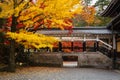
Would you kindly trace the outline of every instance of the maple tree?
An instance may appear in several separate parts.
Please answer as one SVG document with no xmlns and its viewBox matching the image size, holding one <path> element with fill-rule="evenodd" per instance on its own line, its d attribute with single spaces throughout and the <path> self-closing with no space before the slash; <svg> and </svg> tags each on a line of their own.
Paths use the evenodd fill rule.
<svg viewBox="0 0 120 80">
<path fill-rule="evenodd" d="M 9 32 L 7 33 L 8 37 L 7 35 L 8 39 L 9 37 L 13 39 L 18 43 L 24 45 L 26 49 L 32 48 L 41 49 L 39 48 L 44 48 L 48 47 L 52 50 L 53 45 L 56 41 L 57 42 L 59 41 L 55 38 L 50 36 L 46 36 L 41 34 L 34 34 L 31 32 L 27 32 L 24 30 L 22 30 L 18 33 L 13 33 Z"/>
<path fill-rule="evenodd" d="M 7 27 L 11 27 L 13 19 L 13 17 L 11 16 L 17 17 L 17 23 L 14 27 L 18 30 L 21 28 L 23 28 L 25 29 L 33 27 L 35 30 L 39 28 L 55 28 L 66 29 L 70 29 L 74 26 L 72 26 L 72 22 L 71 18 L 73 18 L 75 14 L 80 14 L 82 10 L 82 8 L 80 0 L 73 0 L 75 1 L 69 0 L 62 0 L 64 1 L 58 0 L 36 0 L 36 2 L 31 2 L 28 0 L 23 0 L 25 1 L 21 0 L 17 1 L 15 5 L 14 2 L 14 0 L 6 0 L 2 2 L 0 7 L 1 7 L 2 11 L 0 14 L 0 17 L 3 18 L 8 18 L 7 21 L 6 27 L 7 25 Z"/>
<path fill-rule="evenodd" d="M 95 18 L 95 8 L 92 6 L 88 6 L 86 7 L 85 7 L 81 15 L 82 15 L 82 17 L 88 24 L 88 25 L 93 23 Z"/>
<path fill-rule="evenodd" d="M 51 46 L 53 42 L 55 42 L 57 41 L 53 39 L 51 44 L 51 42 L 47 42 L 46 36 L 44 36 L 37 44 L 35 40 L 31 42 L 33 36 L 36 37 L 36 41 L 39 37 L 39 36 L 36 36 L 36 34 L 31 33 L 33 35 L 28 37 L 28 35 L 29 33 L 25 32 L 24 34 L 24 39 L 22 38 L 23 34 L 20 29 L 28 30 L 30 28 L 34 28 L 32 29 L 36 30 L 39 28 L 55 28 L 66 29 L 70 29 L 73 27 L 72 24 L 71 18 L 73 18 L 76 14 L 80 14 L 82 10 L 81 1 L 81 0 L 46 0 L 37 0 L 34 2 L 30 0 L 3 0 L 5 1 L 0 1 L 0 18 L 6 18 L 7 20 L 7 24 L 2 27 L 8 27 L 6 31 L 7 31 L 7 36 L 11 38 L 10 45 L 11 48 L 10 53 L 10 66 L 11 71 L 15 71 L 15 57 L 14 59 L 15 53 L 15 44 L 14 40 L 17 42 L 21 43 L 25 46 L 34 46 L 35 48 L 39 48 L 42 46 L 44 47 L 44 45 L 49 47 L 50 44 Z M 47 44 L 41 45 L 39 42 L 41 41 L 43 43 L 49 43 L 49 45 Z M 30 45 L 25 43 L 24 40 L 25 38 L 25 40 L 28 43 L 33 43 Z M 18 39 L 15 35 L 19 36 Z M 40 35 L 40 39 L 41 37 Z M 9 31 L 11 32 L 8 32 Z"/>
<path fill-rule="evenodd" d="M 95 16 L 96 10 L 94 6 L 83 6 L 83 9 L 80 15 L 77 15 L 74 20 L 74 24 L 75 22 L 74 26 L 75 25 L 81 24 L 82 26 L 82 22 L 85 27 L 87 25 L 88 26 L 92 25 L 95 21 L 96 16 L 95 18 Z"/>
<path fill-rule="evenodd" d="M 14 14 L 15 17 L 17 17 L 17 22 L 22 25 L 23 24 L 25 28 L 30 27 L 34 27 L 36 29 L 38 27 L 42 27 L 53 28 L 55 27 L 63 29 L 69 27 L 73 26 L 72 25 L 71 20 L 71 18 L 73 18 L 75 14 L 80 14 L 82 10 L 82 8 L 80 0 L 73 0 L 75 1 L 69 0 L 62 0 L 64 1 L 58 0 L 35 0 L 37 1 L 33 3 L 28 0 L 24 0 L 26 1 L 20 0 L 18 1 L 15 8 L 13 8 L 14 4 L 13 0 L 4 0 L 6 1 L 2 2 L 0 8 L 1 6 L 2 12 L 0 13 L 0 17 L 2 18 L 6 18 L 10 17 Z"/>
</svg>

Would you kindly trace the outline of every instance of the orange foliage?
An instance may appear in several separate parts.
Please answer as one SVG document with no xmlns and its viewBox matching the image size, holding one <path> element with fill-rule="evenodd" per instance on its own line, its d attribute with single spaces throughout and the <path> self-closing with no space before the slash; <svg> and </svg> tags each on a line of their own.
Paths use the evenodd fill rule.
<svg viewBox="0 0 120 80">
<path fill-rule="evenodd" d="M 56 41 L 53 45 L 54 48 L 59 48 L 59 43 L 57 42 Z"/>
<path fill-rule="evenodd" d="M 83 43 L 81 42 L 75 41 L 77 42 L 74 42 L 73 46 L 74 44 L 74 51 L 77 52 L 82 52 L 83 51 L 82 46 L 83 48 Z M 76 50 L 76 47 L 80 47 L 78 48 Z M 81 46 L 81 50 L 80 48 Z"/>
<path fill-rule="evenodd" d="M 88 25 L 93 23 L 95 18 L 95 11 L 96 13 L 95 7 L 91 6 L 86 6 L 82 12 L 81 15 L 82 17 L 85 21 L 86 23 L 87 21 Z"/>
<path fill-rule="evenodd" d="M 63 41 L 62 44 L 62 48 L 63 52 L 67 52 L 68 53 L 73 52 L 71 50 L 72 44 L 71 46 L 71 42 L 69 42 Z M 83 45 L 82 42 L 81 42 L 75 41 L 77 42 L 73 42 L 74 51 L 77 52 L 82 52 L 83 51 L 82 48 Z M 58 43 L 55 43 L 54 46 L 56 48 L 58 48 L 59 44 L 58 46 Z M 76 49 L 75 48 L 75 47 L 80 47 Z M 80 48 L 81 46 L 81 50 Z M 67 47 L 68 47 L 68 48 L 67 49 Z"/>
<path fill-rule="evenodd" d="M 76 41 L 76 43 L 75 41 L 73 45 L 78 47 L 82 47 L 83 43 L 82 45 L 82 42 L 80 42 Z"/>
<path fill-rule="evenodd" d="M 63 49 L 63 52 L 67 52 L 68 53 L 73 52 L 69 49 Z"/>
<path fill-rule="evenodd" d="M 86 44 L 86 46 L 94 46 L 94 41 L 87 41 Z"/>
<path fill-rule="evenodd" d="M 83 42 L 78 41 L 74 41 L 73 44 L 74 50 L 73 51 L 76 52 L 82 52 L 83 50 Z M 63 52 L 67 52 L 68 53 L 72 52 L 71 50 L 72 44 L 71 46 L 71 42 L 63 41 L 62 44 L 62 48 Z M 94 41 L 86 41 L 86 47 L 93 47 L 94 45 Z M 54 46 L 56 48 L 60 48 L 58 46 L 60 45 L 57 43 L 55 43 Z"/>
<path fill-rule="evenodd" d="M 71 42 L 62 42 L 62 44 L 63 50 L 62 48 L 63 52 L 69 52 L 67 53 L 71 52 L 71 49 L 68 48 L 68 50 L 67 47 L 71 47 Z M 66 48 L 64 48 L 65 46 Z"/>
<path fill-rule="evenodd" d="M 62 46 L 65 47 L 71 47 L 71 42 L 62 42 Z"/>
</svg>

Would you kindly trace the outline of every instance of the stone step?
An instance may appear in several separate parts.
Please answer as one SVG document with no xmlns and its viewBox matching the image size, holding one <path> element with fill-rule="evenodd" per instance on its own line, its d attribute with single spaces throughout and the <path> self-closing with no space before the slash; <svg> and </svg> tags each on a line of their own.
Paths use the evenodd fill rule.
<svg viewBox="0 0 120 80">
<path fill-rule="evenodd" d="M 63 67 L 78 67 L 78 62 L 76 61 L 63 61 Z"/>
<path fill-rule="evenodd" d="M 78 59 L 77 60 L 76 59 L 77 63 L 78 64 L 74 65 L 75 67 L 77 65 L 77 67 L 91 67 L 89 66 L 93 67 L 97 67 L 102 68 L 106 67 L 108 68 L 112 68 L 112 60 L 105 55 L 99 52 L 88 52 L 84 53 L 84 52 L 82 53 L 71 53 L 73 54 L 69 53 L 70 54 L 64 53 L 55 53 L 49 54 L 51 53 L 38 54 L 40 53 L 36 54 L 33 54 L 29 56 L 29 60 L 30 64 L 35 65 L 40 65 L 41 67 L 41 65 L 45 66 L 43 65 L 48 66 L 60 66 L 58 67 L 67 66 L 73 66 L 73 64 L 68 63 L 66 64 L 67 63 L 64 64 L 63 56 L 69 56 L 67 57 L 72 56 L 77 56 Z"/>
<path fill-rule="evenodd" d="M 79 67 L 90 66 L 103 68 L 102 67 L 112 68 L 112 60 L 105 55 L 99 52 L 95 53 L 88 54 L 87 53 L 85 54 L 80 54 L 80 56 L 78 58 L 78 65 Z"/>
</svg>

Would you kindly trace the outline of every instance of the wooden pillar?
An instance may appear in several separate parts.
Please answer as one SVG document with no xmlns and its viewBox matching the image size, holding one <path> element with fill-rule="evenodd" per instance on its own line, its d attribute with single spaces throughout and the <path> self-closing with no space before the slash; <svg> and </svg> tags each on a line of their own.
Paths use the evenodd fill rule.
<svg viewBox="0 0 120 80">
<path fill-rule="evenodd" d="M 63 43 L 59 42 L 59 52 L 62 52 L 62 44 Z"/>
<path fill-rule="evenodd" d="M 95 53 L 97 50 L 96 51 L 97 47 L 96 44 L 97 46 L 96 42 L 97 43 L 95 40 L 94 45 L 94 49 Z"/>
<path fill-rule="evenodd" d="M 116 41 L 115 34 L 113 34 L 113 67 L 115 70 L 116 66 L 117 55 L 116 48 Z"/>
<path fill-rule="evenodd" d="M 86 41 L 83 41 L 83 52 L 87 51 L 86 50 Z"/>
<path fill-rule="evenodd" d="M 96 48 L 97 46 L 96 51 L 99 51 L 99 41 L 96 42 Z"/>
<path fill-rule="evenodd" d="M 73 53 L 74 49 L 74 44 L 73 43 L 75 42 L 71 41 L 71 50 Z"/>
<path fill-rule="evenodd" d="M 96 41 L 96 51 L 99 51 L 99 36 L 97 34 Z"/>
<path fill-rule="evenodd" d="M 84 35 L 83 47 L 83 52 L 87 51 L 86 50 L 86 35 Z"/>
</svg>

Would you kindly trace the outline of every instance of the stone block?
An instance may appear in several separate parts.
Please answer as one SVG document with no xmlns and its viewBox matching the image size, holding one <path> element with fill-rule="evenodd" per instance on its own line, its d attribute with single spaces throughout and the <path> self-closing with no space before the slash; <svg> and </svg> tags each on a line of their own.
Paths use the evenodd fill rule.
<svg viewBox="0 0 120 80">
<path fill-rule="evenodd" d="M 106 67 L 112 67 L 112 60 L 110 59 L 106 56 L 99 52 L 97 53 L 92 52 L 94 53 L 84 53 L 79 55 L 78 58 L 78 66 L 81 67 L 91 67 L 89 66 L 93 67 L 97 67 L 101 68 Z"/>
<path fill-rule="evenodd" d="M 62 55 L 59 53 L 34 53 L 36 54 L 31 54 L 29 58 L 30 64 L 31 65 L 37 65 L 50 66 L 62 66 L 63 64 Z"/>
</svg>

